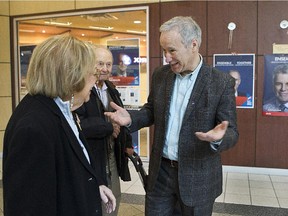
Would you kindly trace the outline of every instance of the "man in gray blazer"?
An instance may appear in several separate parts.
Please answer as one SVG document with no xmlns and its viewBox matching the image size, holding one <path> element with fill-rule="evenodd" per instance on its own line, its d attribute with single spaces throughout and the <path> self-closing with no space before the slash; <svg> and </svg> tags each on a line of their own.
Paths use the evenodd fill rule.
<svg viewBox="0 0 288 216">
<path fill-rule="evenodd" d="M 168 64 L 157 69 L 153 73 L 151 90 L 147 102 L 140 111 L 128 111 L 112 103 L 115 112 L 105 114 L 120 125 L 126 125 L 132 132 L 154 124 L 154 138 L 149 165 L 149 172 L 145 206 L 145 215 L 152 216 L 164 216 L 173 215 L 176 204 L 181 207 L 181 215 L 207 216 L 212 214 L 214 201 L 222 192 L 222 167 L 220 153 L 234 146 L 238 139 L 238 133 L 236 119 L 236 110 L 234 90 L 235 81 L 231 76 L 205 64 L 202 57 L 199 53 L 199 49 L 201 42 L 201 30 L 197 23 L 190 17 L 175 17 L 160 26 L 160 42 Z"/>
</svg>

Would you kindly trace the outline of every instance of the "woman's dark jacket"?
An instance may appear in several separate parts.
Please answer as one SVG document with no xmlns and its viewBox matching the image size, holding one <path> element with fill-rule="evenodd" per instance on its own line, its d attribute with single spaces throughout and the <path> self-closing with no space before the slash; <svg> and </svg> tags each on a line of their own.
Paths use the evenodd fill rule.
<svg viewBox="0 0 288 216">
<path fill-rule="evenodd" d="M 3 180 L 4 208 L 5 216 L 74 216 L 101 216 L 101 201 L 99 191 L 99 186 L 105 183 L 95 171 L 95 162 L 83 135 L 80 131 L 80 138 L 85 146 L 89 154 L 91 163 L 90 165 L 82 150 L 76 137 L 61 111 L 53 99 L 38 95 L 34 96 L 26 95 L 17 107 L 9 121 L 5 133 L 4 140 L 3 163 Z"/>
</svg>

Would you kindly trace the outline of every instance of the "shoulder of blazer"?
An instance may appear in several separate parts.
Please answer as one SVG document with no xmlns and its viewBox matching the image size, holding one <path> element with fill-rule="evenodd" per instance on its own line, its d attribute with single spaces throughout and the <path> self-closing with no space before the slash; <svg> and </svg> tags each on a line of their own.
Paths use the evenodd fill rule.
<svg viewBox="0 0 288 216">
<path fill-rule="evenodd" d="M 36 95 L 32 97 L 34 97 L 34 98 L 42 104 L 43 104 L 43 109 L 47 108 L 48 109 L 53 113 L 59 116 L 60 117 L 64 117 L 61 111 L 55 102 L 54 99 L 47 97 L 43 95 Z"/>
<path fill-rule="evenodd" d="M 18 111 L 18 115 L 20 114 L 21 120 L 23 122 L 31 123 L 33 129 L 36 125 L 37 126 L 37 130 L 50 131 L 51 128 L 55 128 L 54 132 L 59 130 L 55 129 L 62 124 L 63 121 L 64 123 L 65 118 L 61 111 L 53 99 L 54 98 L 50 98 L 43 95 L 28 95 L 23 98 L 24 106 L 22 106 L 22 100 L 20 103 L 20 113 Z M 28 102 L 28 107 L 27 105 Z M 34 123 L 37 122 L 36 124 Z"/>
<path fill-rule="evenodd" d="M 229 74 L 219 70 L 219 69 L 216 68 L 211 66 L 212 71 L 213 75 L 219 76 L 221 79 L 231 79 L 232 78 Z"/>
<path fill-rule="evenodd" d="M 154 75 L 154 76 L 159 74 L 168 73 L 166 72 L 171 71 L 173 73 L 171 70 L 171 68 L 169 64 L 161 66 L 158 67 L 154 70 L 152 75 Z"/>
<path fill-rule="evenodd" d="M 200 76 L 205 75 L 211 77 L 211 79 L 216 80 L 220 80 L 222 82 L 227 82 L 229 80 L 233 80 L 230 78 L 232 78 L 229 74 L 222 71 L 212 66 L 205 63 L 203 63 L 199 74 Z"/>
<path fill-rule="evenodd" d="M 170 65 L 165 65 L 163 66 L 158 67 L 153 71 L 152 78 L 152 83 L 154 83 L 155 84 L 160 82 L 166 80 L 167 76 L 169 77 L 170 75 L 170 79 L 174 79 L 172 77 L 176 76 L 175 75 L 171 69 Z"/>
</svg>

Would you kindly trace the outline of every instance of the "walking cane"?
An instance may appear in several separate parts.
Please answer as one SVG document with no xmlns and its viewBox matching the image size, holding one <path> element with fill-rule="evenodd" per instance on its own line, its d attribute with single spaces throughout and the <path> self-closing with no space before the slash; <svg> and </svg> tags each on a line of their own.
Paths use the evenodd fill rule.
<svg viewBox="0 0 288 216">
<path fill-rule="evenodd" d="M 147 182 L 147 178 L 148 176 L 143 166 L 142 160 L 141 159 L 139 155 L 135 152 L 134 151 L 133 155 L 129 156 L 131 155 L 128 156 L 129 158 L 132 162 L 135 168 L 138 173 L 139 177 L 141 181 L 145 191 L 146 191 Z"/>
</svg>

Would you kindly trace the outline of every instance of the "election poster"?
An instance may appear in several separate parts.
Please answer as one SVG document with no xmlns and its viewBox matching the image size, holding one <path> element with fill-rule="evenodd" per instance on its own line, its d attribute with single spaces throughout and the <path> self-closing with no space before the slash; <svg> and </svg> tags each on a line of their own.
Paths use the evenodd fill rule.
<svg viewBox="0 0 288 216">
<path fill-rule="evenodd" d="M 112 52 L 113 58 L 112 75 L 110 79 L 116 86 L 139 86 L 140 78 L 139 74 L 140 68 L 140 63 L 136 60 L 139 59 L 139 39 L 138 38 L 134 39 L 123 39 L 107 40 L 107 46 L 110 50 Z"/>
<path fill-rule="evenodd" d="M 255 69 L 255 54 L 214 54 L 213 59 L 213 66 L 219 70 L 223 72 L 228 73 L 235 79 L 235 90 L 236 104 L 237 108 L 254 108 L 254 91 Z"/>
<path fill-rule="evenodd" d="M 262 114 L 265 116 L 288 116 L 288 55 L 280 54 L 276 54 L 272 55 L 264 55 L 264 87 L 263 100 Z"/>
</svg>

